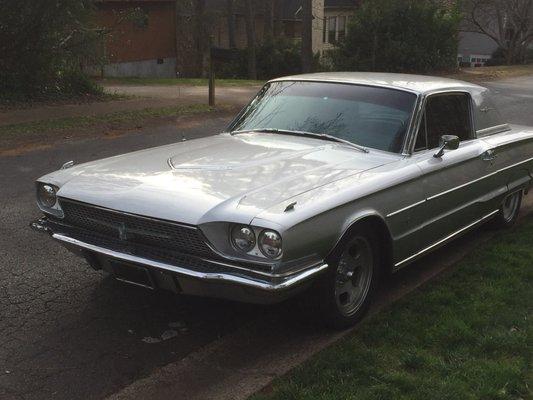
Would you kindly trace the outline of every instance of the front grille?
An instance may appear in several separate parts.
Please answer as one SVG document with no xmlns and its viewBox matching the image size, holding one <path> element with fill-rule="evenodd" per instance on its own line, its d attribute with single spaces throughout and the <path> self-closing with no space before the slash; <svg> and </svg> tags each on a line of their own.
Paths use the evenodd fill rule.
<svg viewBox="0 0 533 400">
<path fill-rule="evenodd" d="M 201 232 L 196 228 L 148 218 L 122 213 L 64 199 L 60 199 L 60 205 L 64 213 L 63 223 L 114 240 L 135 245 L 156 247 L 162 250 L 166 249 L 199 256 L 213 257 L 215 253 L 207 246 Z"/>
<path fill-rule="evenodd" d="M 200 270 L 212 270 L 214 264 L 200 258 L 216 261 L 225 261 L 222 257 L 215 253 L 207 244 L 201 232 L 195 227 L 110 210 L 62 198 L 59 202 L 64 214 L 64 218 L 55 221 L 64 233 L 76 239 L 101 247 L 183 267 Z M 271 266 L 236 262 L 232 263 L 247 269 L 268 272 Z"/>
</svg>

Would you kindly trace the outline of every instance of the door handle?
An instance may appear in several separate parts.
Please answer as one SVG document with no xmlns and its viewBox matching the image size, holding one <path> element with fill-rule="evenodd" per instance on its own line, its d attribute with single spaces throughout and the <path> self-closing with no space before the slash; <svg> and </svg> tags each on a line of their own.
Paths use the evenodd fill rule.
<svg viewBox="0 0 533 400">
<path fill-rule="evenodd" d="M 494 161 L 497 157 L 497 156 L 494 150 L 488 150 L 484 152 L 481 157 L 483 161 Z"/>
</svg>

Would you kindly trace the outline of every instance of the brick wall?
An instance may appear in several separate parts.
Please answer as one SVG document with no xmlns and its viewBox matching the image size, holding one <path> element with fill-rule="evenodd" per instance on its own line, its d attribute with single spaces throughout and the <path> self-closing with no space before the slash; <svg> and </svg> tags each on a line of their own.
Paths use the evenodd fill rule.
<svg viewBox="0 0 533 400">
<path fill-rule="evenodd" d="M 106 40 L 106 55 L 110 63 L 117 63 L 137 61 L 163 59 L 175 56 L 175 22 L 174 1 L 104 1 L 98 3 L 97 20 L 100 25 L 113 31 Z M 143 26 L 129 20 L 123 20 L 123 16 L 136 7 L 140 7 L 147 15 L 147 24 Z"/>
</svg>

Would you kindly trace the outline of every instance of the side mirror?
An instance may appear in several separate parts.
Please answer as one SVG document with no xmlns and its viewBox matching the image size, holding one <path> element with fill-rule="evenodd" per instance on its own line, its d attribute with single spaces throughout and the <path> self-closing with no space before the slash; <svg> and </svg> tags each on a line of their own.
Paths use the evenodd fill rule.
<svg viewBox="0 0 533 400">
<path fill-rule="evenodd" d="M 441 158 L 443 155 L 445 150 L 454 150 L 458 149 L 460 144 L 460 140 L 458 136 L 452 135 L 443 135 L 441 138 L 440 143 L 440 147 L 437 153 L 433 154 L 435 158 Z"/>
</svg>

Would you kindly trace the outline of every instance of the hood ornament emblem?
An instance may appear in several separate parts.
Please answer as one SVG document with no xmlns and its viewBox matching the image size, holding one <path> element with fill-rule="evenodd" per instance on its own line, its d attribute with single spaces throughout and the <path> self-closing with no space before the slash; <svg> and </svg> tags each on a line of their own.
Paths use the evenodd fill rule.
<svg viewBox="0 0 533 400">
<path fill-rule="evenodd" d="M 118 229 L 119 239 L 122 241 L 127 241 L 128 239 L 127 227 L 126 227 L 125 223 L 121 223 L 118 227 Z"/>
<path fill-rule="evenodd" d="M 71 160 L 72 161 L 69 161 L 63 164 L 60 169 L 63 170 L 68 169 L 74 166 L 75 164 L 75 162 Z"/>
</svg>

